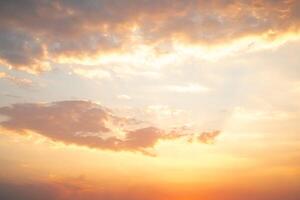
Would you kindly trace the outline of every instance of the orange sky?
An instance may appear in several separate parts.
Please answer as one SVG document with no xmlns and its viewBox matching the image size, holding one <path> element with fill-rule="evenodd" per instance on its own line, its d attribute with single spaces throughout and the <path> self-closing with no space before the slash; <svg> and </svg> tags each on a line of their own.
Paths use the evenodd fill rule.
<svg viewBox="0 0 300 200">
<path fill-rule="evenodd" d="M 0 1 L 0 199 L 7 200 L 49 200 L 210 200 L 300 200 L 300 72 L 299 68 L 300 34 L 300 2 L 295 0 L 261 0 L 241 1 L 215 0 L 211 1 L 197 0 L 157 0 L 147 1 L 133 0 L 49 1 L 28 0 L 24 1 Z"/>
</svg>

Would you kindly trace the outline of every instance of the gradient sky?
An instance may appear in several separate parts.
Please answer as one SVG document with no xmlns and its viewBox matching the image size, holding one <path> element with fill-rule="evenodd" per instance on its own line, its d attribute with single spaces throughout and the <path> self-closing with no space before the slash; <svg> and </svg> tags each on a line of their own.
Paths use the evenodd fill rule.
<svg viewBox="0 0 300 200">
<path fill-rule="evenodd" d="M 27 0 L 2 0 L 0 7 L 0 199 L 7 200 L 209 200 L 300 200 L 300 12 L 300 1 L 296 0 L 184 0 Z"/>
</svg>

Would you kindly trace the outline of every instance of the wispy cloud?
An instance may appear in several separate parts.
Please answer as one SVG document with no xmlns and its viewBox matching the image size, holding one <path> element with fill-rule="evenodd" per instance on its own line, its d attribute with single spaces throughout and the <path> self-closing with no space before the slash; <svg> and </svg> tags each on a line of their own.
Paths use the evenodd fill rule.
<svg viewBox="0 0 300 200">
<path fill-rule="evenodd" d="M 117 95 L 117 98 L 120 99 L 130 100 L 132 98 L 128 95 L 122 94 L 121 95 Z"/>
<path fill-rule="evenodd" d="M 5 72 L 0 72 L 0 79 L 5 79 L 19 86 L 23 86 L 27 87 L 28 86 L 32 86 L 33 83 L 32 80 L 24 78 L 20 78 L 10 75 Z"/>
<path fill-rule="evenodd" d="M 182 93 L 196 93 L 207 92 L 211 89 L 207 87 L 199 84 L 186 84 L 184 85 L 172 85 L 166 86 L 166 89 L 173 92 Z"/>
</svg>

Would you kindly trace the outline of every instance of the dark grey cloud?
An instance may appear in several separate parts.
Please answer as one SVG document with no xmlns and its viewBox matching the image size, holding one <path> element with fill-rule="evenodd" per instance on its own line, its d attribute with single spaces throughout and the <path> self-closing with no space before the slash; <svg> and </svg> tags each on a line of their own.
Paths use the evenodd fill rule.
<svg viewBox="0 0 300 200">
<path fill-rule="evenodd" d="M 22 183 L 17 183 L 5 181 L 0 181 L 0 199 L 7 200 L 93 200 L 141 200 L 153 200 L 178 199 L 178 196 L 184 199 L 197 200 L 206 198 L 214 200 L 220 199 L 229 200 L 254 200 L 252 199 L 261 200 L 298 200 L 300 196 L 299 185 L 299 181 L 294 181 L 288 182 L 288 180 L 277 178 L 273 182 L 263 185 L 260 183 L 254 183 L 250 185 L 243 180 L 233 179 L 234 184 L 230 185 L 227 184 L 223 185 L 208 186 L 200 183 L 199 185 L 181 185 L 170 191 L 170 187 L 173 188 L 174 184 L 168 184 L 168 188 L 161 187 L 161 185 L 147 184 L 123 184 L 118 187 L 118 184 L 112 185 L 104 183 L 99 187 L 92 185 L 87 180 L 83 181 L 79 181 L 73 178 L 63 178 L 59 180 L 35 181 Z"/>
<path fill-rule="evenodd" d="M 100 187 L 94 186 L 90 187 L 83 184 L 91 184 L 86 181 L 79 182 L 73 179 L 38 181 L 27 182 L 23 183 L 5 182 L 4 181 L 0 182 L 0 199 L 3 200 L 116 200 L 120 199 L 129 200 L 138 200 L 142 199 L 147 200 L 158 199 L 165 195 L 157 187 L 153 186 L 150 188 L 144 188 L 138 185 L 128 186 L 124 185 L 120 187 L 121 186 L 111 186 L 108 184 L 103 184 L 106 186 Z"/>
<path fill-rule="evenodd" d="M 0 27 L 0 58 L 4 64 L 10 67 L 26 70 L 30 72 L 38 72 L 46 70 L 50 67 L 49 66 L 45 57 L 45 51 L 40 40 L 29 33 L 24 31 L 8 27 Z"/>
<path fill-rule="evenodd" d="M 40 199 L 46 200 L 50 200 L 59 199 L 59 190 L 55 187 L 53 185 L 49 184 L 42 183 L 42 184 L 33 183 L 19 184 L 7 182 L 0 182 L 0 199 L 5 200 L 42 200 Z"/>
</svg>

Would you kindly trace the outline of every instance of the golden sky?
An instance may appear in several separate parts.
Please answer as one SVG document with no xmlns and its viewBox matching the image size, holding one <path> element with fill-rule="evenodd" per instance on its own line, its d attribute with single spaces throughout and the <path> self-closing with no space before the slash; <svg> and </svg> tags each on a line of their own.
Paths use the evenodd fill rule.
<svg viewBox="0 0 300 200">
<path fill-rule="evenodd" d="M 211 0 L 90 0 L 86 1 L 58 0 L 10 0 L 0 2 L 0 199 L 8 200 L 211 200 L 300 200 L 300 41 L 300 0 Z"/>
</svg>

